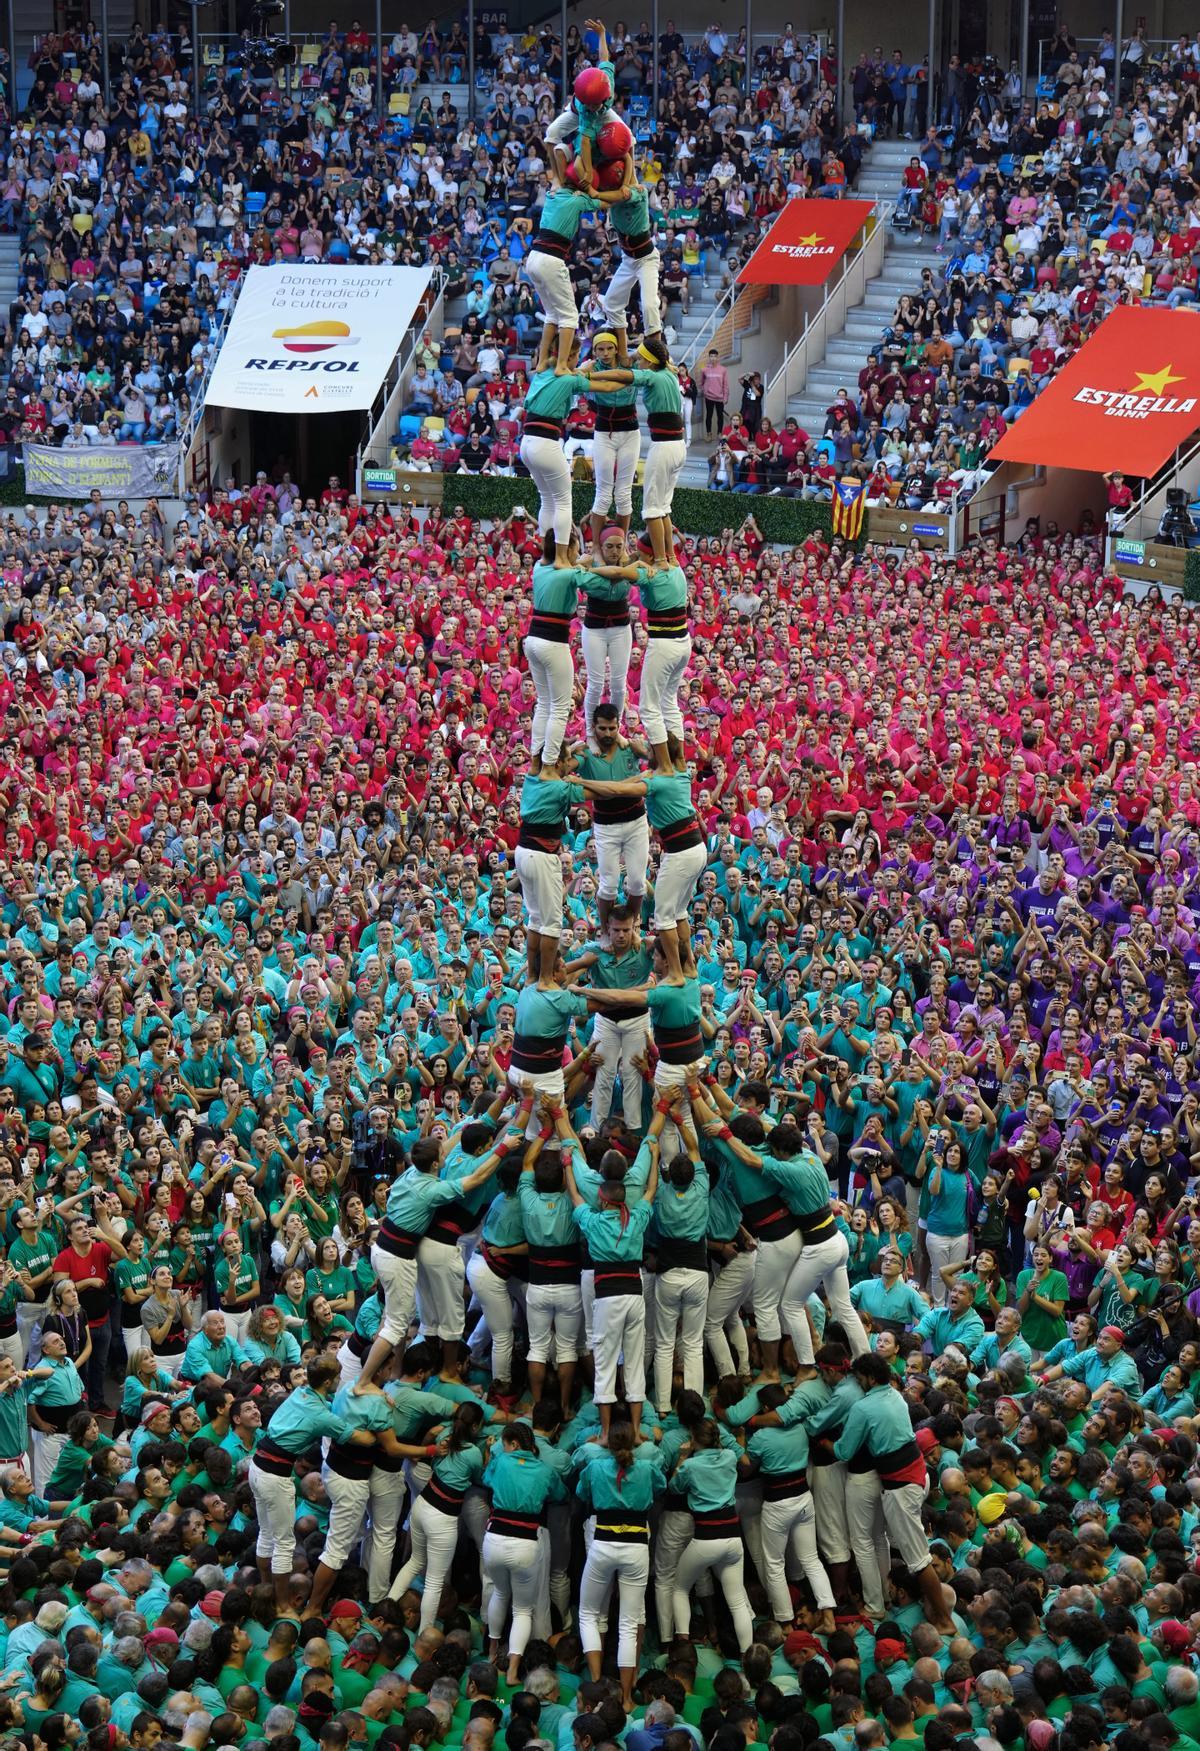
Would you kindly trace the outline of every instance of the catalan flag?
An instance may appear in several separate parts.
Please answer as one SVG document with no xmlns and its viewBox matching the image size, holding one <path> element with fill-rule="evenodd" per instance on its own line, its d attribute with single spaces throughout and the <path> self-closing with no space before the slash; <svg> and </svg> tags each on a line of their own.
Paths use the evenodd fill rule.
<svg viewBox="0 0 1200 1751">
<path fill-rule="evenodd" d="M 865 482 L 854 477 L 844 477 L 836 482 L 833 492 L 832 509 L 832 526 L 834 535 L 850 540 L 856 540 L 862 531 L 865 508 Z"/>
</svg>

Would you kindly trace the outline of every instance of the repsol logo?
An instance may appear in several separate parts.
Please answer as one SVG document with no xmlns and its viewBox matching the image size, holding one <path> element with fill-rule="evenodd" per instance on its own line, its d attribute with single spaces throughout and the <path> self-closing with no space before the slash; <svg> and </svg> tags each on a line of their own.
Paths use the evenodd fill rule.
<svg viewBox="0 0 1200 1751">
<path fill-rule="evenodd" d="M 251 357 L 245 363 L 245 368 L 263 371 L 334 374 L 357 374 L 359 360 L 337 359 L 271 359 Z"/>
</svg>

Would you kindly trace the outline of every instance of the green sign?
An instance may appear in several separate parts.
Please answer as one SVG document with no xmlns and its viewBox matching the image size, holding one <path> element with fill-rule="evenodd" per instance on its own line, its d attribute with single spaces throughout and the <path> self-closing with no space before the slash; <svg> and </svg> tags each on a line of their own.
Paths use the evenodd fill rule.
<svg viewBox="0 0 1200 1751">
<path fill-rule="evenodd" d="M 1118 539 L 1115 543 L 1114 552 L 1116 564 L 1143 564 L 1145 557 L 1145 543 L 1141 541 Z"/>
<path fill-rule="evenodd" d="M 365 493 L 390 494 L 396 491 L 398 475 L 396 468 L 363 467 L 363 489 Z"/>
</svg>

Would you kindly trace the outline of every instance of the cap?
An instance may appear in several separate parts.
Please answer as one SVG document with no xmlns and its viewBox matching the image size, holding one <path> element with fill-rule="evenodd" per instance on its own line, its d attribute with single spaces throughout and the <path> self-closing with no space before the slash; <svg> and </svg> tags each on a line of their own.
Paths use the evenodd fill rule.
<svg viewBox="0 0 1200 1751">
<path fill-rule="evenodd" d="M 875 1642 L 874 1652 L 876 1660 L 885 1659 L 900 1659 L 905 1657 L 907 1651 L 903 1642 L 890 1637 L 882 1637 Z"/>
<path fill-rule="evenodd" d="M 362 1609 L 360 1605 L 353 1601 L 343 1599 L 335 1603 L 329 1610 L 328 1615 L 330 1620 L 341 1617 L 361 1618 L 362 1614 Z"/>
<path fill-rule="evenodd" d="M 1191 1646 L 1193 1637 L 1188 1628 L 1176 1618 L 1162 1621 L 1156 1627 L 1163 1644 L 1171 1653 L 1180 1653 Z"/>
<path fill-rule="evenodd" d="M 926 1455 L 940 1444 L 939 1439 L 931 1427 L 923 1427 L 916 1430 L 914 1438 L 916 1443 L 922 1454 Z"/>
<path fill-rule="evenodd" d="M 783 1642 L 783 1651 L 785 1655 L 794 1655 L 801 1652 L 816 1653 L 823 1653 L 824 1649 L 818 1638 L 808 1631 L 794 1629 L 788 1633 Z"/>
<path fill-rule="evenodd" d="M 1098 1336 L 1107 1337 L 1123 1345 L 1125 1341 L 1125 1335 L 1121 1328 L 1114 1325 L 1107 1325 L 1100 1329 Z"/>
<path fill-rule="evenodd" d="M 152 1630 L 144 1639 L 144 1645 L 148 1651 L 160 1648 L 178 1649 L 179 1644 L 179 1637 L 173 1629 L 164 1626 Z"/>
<path fill-rule="evenodd" d="M 1000 1492 L 991 1492 L 981 1498 L 976 1509 L 979 1520 L 986 1526 L 992 1525 L 1002 1517 L 1007 1507 L 1007 1496 Z"/>
<path fill-rule="evenodd" d="M 200 1610 L 204 1616 L 219 1620 L 225 1596 L 220 1590 L 213 1589 L 206 1594 L 200 1603 Z"/>
</svg>

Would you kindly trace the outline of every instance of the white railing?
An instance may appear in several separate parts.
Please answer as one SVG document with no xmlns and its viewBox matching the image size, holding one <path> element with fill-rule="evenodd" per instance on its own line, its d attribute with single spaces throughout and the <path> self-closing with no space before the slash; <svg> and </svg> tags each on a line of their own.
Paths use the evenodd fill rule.
<svg viewBox="0 0 1200 1751">
<path fill-rule="evenodd" d="M 1152 540 L 1156 537 L 1165 505 L 1165 494 L 1168 489 L 1183 486 L 1191 498 L 1200 482 L 1200 431 L 1179 447 L 1169 462 L 1146 484 L 1127 512 L 1119 517 L 1110 517 L 1109 524 L 1110 539 L 1121 537 L 1138 540 Z"/>
<path fill-rule="evenodd" d="M 701 328 L 691 340 L 680 362 L 690 369 L 732 310 L 741 292 L 750 289 L 735 280 L 725 290 L 713 307 Z"/>
<path fill-rule="evenodd" d="M 891 202 L 877 202 L 860 248 L 844 256 L 838 273 L 827 283 L 821 303 L 813 314 L 806 313 L 802 330 L 794 342 L 786 343 L 783 362 L 768 384 L 764 396 L 764 413 L 778 426 L 786 416 L 786 404 L 805 389 L 810 368 L 824 358 L 830 340 L 841 330 L 850 309 L 864 302 L 868 282 L 880 273 L 887 244 L 888 226 L 896 204 Z"/>
<path fill-rule="evenodd" d="M 437 269 L 429 286 L 433 296 L 431 305 L 417 312 L 402 340 L 373 406 L 367 435 L 359 450 L 356 461 L 356 483 L 360 496 L 362 491 L 362 471 L 365 466 L 388 466 L 392 442 L 391 433 L 403 408 L 403 402 L 414 360 L 415 350 L 420 335 L 427 329 L 441 330 L 444 322 L 444 297 L 445 275 Z"/>
<path fill-rule="evenodd" d="M 191 450 L 200 429 L 207 391 L 219 352 L 245 277 L 244 269 L 228 287 L 231 295 L 225 309 L 221 311 L 210 335 L 210 347 L 205 371 L 192 402 L 189 420 L 179 435 L 180 452 L 178 485 L 180 496 L 185 496 L 187 491 L 187 471 Z"/>
</svg>

